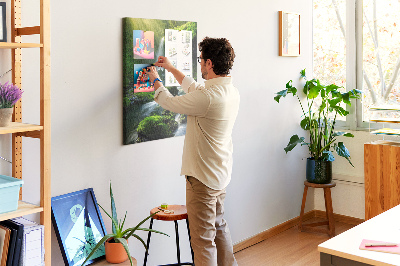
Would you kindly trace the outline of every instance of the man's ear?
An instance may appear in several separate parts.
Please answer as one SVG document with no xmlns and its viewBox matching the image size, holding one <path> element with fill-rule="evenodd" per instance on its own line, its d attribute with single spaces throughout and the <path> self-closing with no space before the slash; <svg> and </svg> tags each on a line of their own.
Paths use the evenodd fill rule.
<svg viewBox="0 0 400 266">
<path fill-rule="evenodd" d="M 206 64 L 206 66 L 212 69 L 213 68 L 213 64 L 211 60 L 209 59 L 207 59 Z"/>
</svg>

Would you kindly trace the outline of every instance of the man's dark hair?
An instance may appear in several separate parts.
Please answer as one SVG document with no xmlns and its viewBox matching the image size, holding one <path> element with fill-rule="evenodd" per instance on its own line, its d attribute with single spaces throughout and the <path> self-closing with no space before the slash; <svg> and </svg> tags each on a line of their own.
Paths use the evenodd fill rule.
<svg viewBox="0 0 400 266">
<path fill-rule="evenodd" d="M 213 70 L 216 75 L 228 75 L 232 68 L 235 56 L 234 50 L 228 40 L 224 38 L 215 38 L 205 37 L 199 44 L 199 49 L 201 53 L 202 51 L 202 56 L 203 60 L 211 59 L 213 66 Z"/>
</svg>

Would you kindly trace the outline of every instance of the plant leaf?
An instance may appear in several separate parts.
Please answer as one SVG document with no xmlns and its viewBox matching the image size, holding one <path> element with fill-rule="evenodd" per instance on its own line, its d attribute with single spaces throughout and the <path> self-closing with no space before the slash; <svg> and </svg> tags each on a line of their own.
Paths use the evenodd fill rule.
<svg viewBox="0 0 400 266">
<path fill-rule="evenodd" d="M 118 221 L 117 221 L 102 207 L 99 203 L 98 205 L 106 214 L 111 220 L 113 224 L 113 226 L 116 226 L 114 227 L 118 228 Z M 116 231 L 115 234 L 113 230 L 113 234 L 116 235 L 117 233 Z"/>
<path fill-rule="evenodd" d="M 96 245 L 92 250 L 90 254 L 89 254 L 85 260 L 81 265 L 82 266 L 86 265 L 85 264 L 90 258 L 105 241 L 110 238 L 114 237 L 114 234 L 109 234 L 102 237 L 102 238 Z"/>
<path fill-rule="evenodd" d="M 300 123 L 301 128 L 305 130 L 310 130 L 309 117 L 305 117 Z"/>
<path fill-rule="evenodd" d="M 279 103 L 280 97 L 281 99 L 281 95 L 278 95 L 274 97 L 274 100 Z"/>
<path fill-rule="evenodd" d="M 300 71 L 301 78 L 307 79 L 306 78 L 306 74 L 305 69 L 304 69 Z"/>
<path fill-rule="evenodd" d="M 147 252 L 148 250 L 148 249 L 145 243 L 142 238 L 141 239 L 138 235 L 134 234 L 132 236 L 139 240 L 143 245 L 145 248 Z"/>
<path fill-rule="evenodd" d="M 288 81 L 286 84 L 286 88 L 288 89 L 292 87 L 292 80 Z"/>
<path fill-rule="evenodd" d="M 321 158 L 325 161 L 334 161 L 335 159 L 331 151 L 326 151 L 326 150 L 322 152 L 322 154 Z"/>
<path fill-rule="evenodd" d="M 276 93 L 278 95 L 274 97 L 274 100 L 278 102 L 278 104 L 281 97 L 285 97 L 287 94 L 288 89 L 287 89 L 280 91 Z"/>
<path fill-rule="evenodd" d="M 345 132 L 341 132 L 337 131 L 333 133 L 332 136 L 334 137 L 341 136 L 347 133 Z"/>
<path fill-rule="evenodd" d="M 327 93 L 326 94 L 326 89 L 324 88 L 323 87 L 320 91 L 322 99 L 323 98 L 325 98 L 325 96 Z"/>
<path fill-rule="evenodd" d="M 292 87 L 288 89 L 288 93 L 292 93 L 293 95 L 294 96 L 295 96 L 297 92 L 297 88 L 296 87 Z"/>
<path fill-rule="evenodd" d="M 121 229 L 122 232 L 123 226 L 124 226 L 127 214 L 127 212 L 126 210 L 125 216 L 123 222 L 122 222 L 120 227 Z"/>
<path fill-rule="evenodd" d="M 295 96 L 297 92 L 297 88 L 294 87 L 290 84 L 292 84 L 292 80 L 290 80 L 286 85 L 286 89 L 278 92 L 276 94 L 278 95 L 274 97 L 274 100 L 278 102 L 278 104 L 281 97 L 285 97 L 290 93 L 294 95 L 292 96 Z"/>
<path fill-rule="evenodd" d="M 326 107 L 326 103 L 327 102 L 323 101 L 320 106 L 319 108 L 319 112 L 323 112 L 323 111 Z"/>
<path fill-rule="evenodd" d="M 355 89 L 349 91 L 350 95 L 350 98 L 355 98 L 359 99 L 361 97 L 362 91 Z"/>
<path fill-rule="evenodd" d="M 334 84 L 332 84 L 327 86 L 326 85 L 326 89 L 327 93 L 329 93 L 333 91 L 334 92 L 336 92 L 338 89 L 340 87 Z"/>
<path fill-rule="evenodd" d="M 348 92 L 344 93 L 342 93 L 342 96 L 343 102 L 347 104 L 347 105 L 351 105 L 350 98 L 350 96 Z"/>
<path fill-rule="evenodd" d="M 342 136 L 342 135 L 346 137 L 353 137 L 355 136 L 351 133 L 345 132 L 334 132 L 333 136 L 335 137 L 338 136 Z"/>
<path fill-rule="evenodd" d="M 124 231 L 124 232 L 131 231 L 128 235 L 125 236 L 126 239 L 128 239 L 140 226 L 141 225 L 146 221 L 152 217 L 159 212 L 161 211 L 159 211 L 155 212 L 156 213 L 150 215 L 141 221 L 139 224 L 132 228 L 130 228 Z M 123 235 L 127 234 L 125 233 L 121 234 Z"/>
<path fill-rule="evenodd" d="M 112 191 L 111 182 L 110 180 L 110 192 L 111 204 L 112 218 L 116 221 L 118 221 L 119 220 L 118 219 L 115 203 Z M 113 222 L 112 229 L 113 233 L 116 234 L 117 229 L 118 225 L 118 222 L 117 222 L 117 226 L 116 224 L 115 226 Z"/>
<path fill-rule="evenodd" d="M 306 82 L 303 89 L 303 93 L 307 95 L 309 90 L 317 85 L 315 84 L 317 83 L 315 79 L 311 79 L 313 80 L 307 81 Z"/>
<path fill-rule="evenodd" d="M 114 238 L 115 241 L 121 243 L 123 246 L 127 254 L 131 264 L 131 266 L 133 266 L 132 258 L 131 257 L 128 244 L 126 239 L 124 238 Z"/>
<path fill-rule="evenodd" d="M 129 228 L 125 230 L 123 234 L 125 239 L 127 239 L 133 235 L 134 235 L 134 232 L 138 230 L 142 231 L 146 231 L 156 233 L 165 235 L 169 237 L 171 237 L 167 234 L 153 229 L 145 228 L 137 228 L 135 231 L 134 228 Z"/>
<path fill-rule="evenodd" d="M 299 136 L 297 135 L 293 135 L 290 139 L 290 140 L 286 148 L 284 148 L 284 149 L 286 153 L 290 151 L 298 144 L 304 142 L 304 137 L 299 138 Z"/>
<path fill-rule="evenodd" d="M 355 166 L 351 163 L 350 158 L 350 154 L 348 150 L 343 143 L 344 142 L 339 142 L 336 146 L 335 148 L 338 155 L 347 159 L 350 164 L 354 167 Z"/>
<path fill-rule="evenodd" d="M 291 80 L 286 84 L 287 92 L 288 93 L 292 93 L 293 95 L 294 96 L 297 92 L 297 87 L 296 89 L 293 85 L 292 87 L 292 80 Z"/>
<path fill-rule="evenodd" d="M 331 107 L 336 111 L 337 111 L 339 115 L 344 116 L 345 116 L 350 113 L 343 108 L 339 106 L 333 106 L 335 107 Z"/>
<path fill-rule="evenodd" d="M 350 154 L 348 150 L 343 143 L 344 142 L 339 142 L 336 147 L 336 150 L 339 156 L 346 157 L 344 158 L 350 157 Z"/>
<path fill-rule="evenodd" d="M 328 102 L 331 108 L 332 107 L 338 106 L 336 105 L 342 101 L 342 98 L 340 97 L 336 97 L 332 99 L 327 100 L 329 101 Z"/>
<path fill-rule="evenodd" d="M 313 86 L 308 92 L 307 98 L 308 97 L 309 99 L 313 99 L 317 97 L 318 96 L 321 89 L 321 87 L 319 86 Z"/>
<path fill-rule="evenodd" d="M 143 228 L 137 228 L 137 230 L 146 231 L 148 231 L 156 233 L 165 235 L 169 237 L 171 237 L 167 234 L 153 229 Z"/>
</svg>

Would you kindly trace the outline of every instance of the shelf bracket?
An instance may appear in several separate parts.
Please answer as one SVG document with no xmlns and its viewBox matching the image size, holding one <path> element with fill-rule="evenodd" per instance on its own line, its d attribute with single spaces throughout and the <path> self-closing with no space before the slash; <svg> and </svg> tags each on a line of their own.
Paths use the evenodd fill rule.
<svg viewBox="0 0 400 266">
<path fill-rule="evenodd" d="M 40 138 L 40 131 L 30 131 L 26 132 L 23 132 L 17 133 L 17 136 L 25 137 L 36 138 Z"/>
<path fill-rule="evenodd" d="M 16 32 L 17 36 L 29 35 L 40 34 L 40 26 L 35 26 L 33 27 L 28 27 L 20 28 L 16 28 Z"/>
</svg>

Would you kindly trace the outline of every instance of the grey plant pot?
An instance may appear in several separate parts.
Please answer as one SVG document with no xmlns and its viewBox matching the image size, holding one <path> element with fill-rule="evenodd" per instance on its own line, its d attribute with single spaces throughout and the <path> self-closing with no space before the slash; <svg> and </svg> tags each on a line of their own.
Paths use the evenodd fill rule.
<svg viewBox="0 0 400 266">
<path fill-rule="evenodd" d="M 312 158 L 307 158 L 306 173 L 306 180 L 311 183 L 324 184 L 326 184 L 331 183 L 332 179 L 332 162 L 330 161 L 325 161 L 315 160 Z"/>
<path fill-rule="evenodd" d="M 12 119 L 13 109 L 15 108 L 1 108 L 0 111 L 0 127 L 6 127 L 10 125 Z"/>
</svg>

